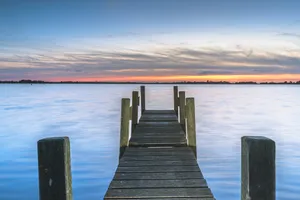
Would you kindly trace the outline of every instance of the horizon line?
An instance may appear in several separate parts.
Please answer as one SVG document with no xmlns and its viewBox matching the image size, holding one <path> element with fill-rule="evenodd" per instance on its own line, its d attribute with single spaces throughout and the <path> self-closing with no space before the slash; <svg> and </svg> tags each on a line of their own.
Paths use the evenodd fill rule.
<svg viewBox="0 0 300 200">
<path fill-rule="evenodd" d="M 223 81 L 213 81 L 209 80 L 205 81 L 172 81 L 168 82 L 152 81 L 149 82 L 145 81 L 48 81 L 38 80 L 22 79 L 20 80 L 0 80 L 0 83 L 15 83 L 13 84 L 19 83 L 40 84 L 45 83 L 43 84 L 52 83 L 67 83 L 78 84 L 82 83 L 99 84 L 300 84 L 300 80 L 296 81 L 290 81 L 286 80 L 282 81 Z"/>
</svg>

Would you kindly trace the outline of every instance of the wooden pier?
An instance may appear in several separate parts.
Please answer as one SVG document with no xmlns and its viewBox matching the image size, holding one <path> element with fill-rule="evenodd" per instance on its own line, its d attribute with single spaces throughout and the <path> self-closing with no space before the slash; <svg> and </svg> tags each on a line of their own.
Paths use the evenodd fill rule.
<svg viewBox="0 0 300 200">
<path fill-rule="evenodd" d="M 197 154 L 194 98 L 185 98 L 185 91 L 178 91 L 178 87 L 174 85 L 174 110 L 156 110 L 146 109 L 145 100 L 145 87 L 141 85 L 140 96 L 138 91 L 132 91 L 132 99 L 122 98 L 121 105 L 120 144 L 119 162 L 114 176 L 106 192 L 104 199 L 188 199 L 211 200 L 215 198 L 205 179 L 197 162 Z M 275 142 L 270 139 L 263 137 L 246 136 L 241 138 L 241 172 L 242 176 L 241 183 L 241 200 L 275 200 Z M 70 158 L 70 145 L 68 136 L 59 138 L 46 138 L 38 141 L 39 177 L 40 200 L 72 200 L 72 182 Z M 138 106 L 141 106 L 141 116 L 138 120 Z M 131 133 L 128 131 L 131 124 Z"/>
<path fill-rule="evenodd" d="M 137 104 L 133 101 L 133 104 L 130 110 L 129 103 L 129 99 L 123 99 L 122 107 L 122 110 L 132 111 L 132 116 L 134 124 L 130 140 L 127 136 L 127 126 L 121 130 L 121 135 L 126 135 L 126 137 L 121 137 L 121 144 L 119 164 L 114 177 L 105 195 L 105 199 L 172 199 L 193 198 L 209 200 L 215 199 L 206 182 L 196 161 L 195 141 L 195 127 L 194 98 L 188 98 L 187 103 L 184 97 L 179 99 L 179 105 L 185 105 L 187 106 L 180 110 L 181 117 L 183 112 L 189 116 L 187 119 L 189 133 L 188 134 L 183 130 L 184 121 L 179 122 L 178 117 L 175 110 L 142 110 L 141 116 L 138 123 L 135 121 L 136 117 Z M 123 111 L 122 124 L 129 124 L 130 117 Z M 178 103 L 178 98 L 175 91 L 175 103 Z M 142 92 L 141 97 L 146 96 Z M 142 97 L 141 102 L 146 101 Z M 141 91 L 146 91 L 142 87 Z M 123 144 L 127 144 L 125 149 Z"/>
</svg>

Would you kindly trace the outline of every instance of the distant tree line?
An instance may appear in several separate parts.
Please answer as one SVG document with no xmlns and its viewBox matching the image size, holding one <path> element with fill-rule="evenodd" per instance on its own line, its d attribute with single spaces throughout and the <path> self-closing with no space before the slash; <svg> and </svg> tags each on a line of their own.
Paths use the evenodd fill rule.
<svg viewBox="0 0 300 200">
<path fill-rule="evenodd" d="M 88 82 L 70 81 L 50 82 L 39 80 L 21 79 L 23 80 L 15 81 L 1 81 L 0 79 L 0 83 L 13 83 L 15 84 L 20 83 L 39 84 L 52 84 L 50 83 L 57 84 L 300 84 L 300 81 L 294 81 L 296 82 L 291 81 L 275 82 L 265 82 L 245 81 L 234 82 L 222 81 L 208 81 L 210 80 L 204 81 L 189 81 L 169 82 L 104 82 L 94 81 Z"/>
</svg>

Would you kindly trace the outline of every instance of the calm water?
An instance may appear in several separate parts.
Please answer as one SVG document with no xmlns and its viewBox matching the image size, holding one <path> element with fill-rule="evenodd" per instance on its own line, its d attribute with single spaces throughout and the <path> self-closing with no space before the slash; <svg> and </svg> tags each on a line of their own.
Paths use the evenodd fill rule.
<svg viewBox="0 0 300 200">
<path fill-rule="evenodd" d="M 139 88 L 139 85 L 7 85 L 1 84 L 0 90 L 0 199 L 6 200 L 27 199 L 38 200 L 38 178 L 36 142 L 42 138 L 56 136 L 69 136 L 71 141 L 73 188 L 74 200 L 97 200 L 102 199 L 112 178 L 118 161 L 119 125 L 121 97 L 131 97 L 131 91 Z M 240 199 L 240 138 L 245 135 L 259 135 L 266 136 L 276 141 L 277 183 L 277 199 L 284 200 L 298 200 L 300 188 L 300 125 L 299 121 L 300 111 L 300 86 L 263 86 L 255 85 L 251 86 L 231 85 L 180 85 L 179 88 L 186 91 L 186 96 L 195 97 L 196 109 L 198 156 L 198 162 L 216 198 L 222 200 Z M 146 108 L 155 109 L 173 109 L 173 93 L 171 85 L 151 85 L 146 87 Z"/>
</svg>

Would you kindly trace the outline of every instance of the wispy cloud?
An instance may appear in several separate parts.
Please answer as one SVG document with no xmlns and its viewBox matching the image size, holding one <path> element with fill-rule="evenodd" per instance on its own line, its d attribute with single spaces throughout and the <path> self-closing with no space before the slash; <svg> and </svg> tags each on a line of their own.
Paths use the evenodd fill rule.
<svg viewBox="0 0 300 200">
<path fill-rule="evenodd" d="M 39 49 L 34 47 L 32 51 L 14 51 L 15 47 L 10 51 L 4 49 L 0 50 L 0 79 L 15 79 L 26 78 L 52 80 L 61 77 L 73 78 L 92 77 L 97 78 L 114 76 L 120 77 L 125 76 L 129 77 L 134 76 L 158 76 L 195 75 L 199 76 L 214 75 L 227 75 L 252 74 L 256 75 L 265 74 L 300 74 L 300 49 L 295 48 L 291 45 L 282 41 L 273 44 L 271 40 L 264 43 L 268 48 L 257 48 L 247 44 L 244 40 L 239 40 L 235 43 L 229 43 L 229 46 L 221 42 L 200 42 L 191 46 L 189 41 L 178 41 L 168 45 L 159 44 L 160 41 L 153 39 L 154 43 L 149 42 L 139 46 L 131 46 L 132 42 L 122 41 L 125 46 L 112 46 L 108 43 L 109 49 L 104 45 L 100 45 L 93 39 L 88 39 L 81 43 L 77 43 L 73 46 L 63 45 L 58 44 L 49 51 L 45 46 Z M 118 36 L 110 42 L 117 45 Z M 128 33 L 128 38 L 133 37 L 132 33 Z M 85 44 L 81 48 L 79 44 Z"/>
</svg>

